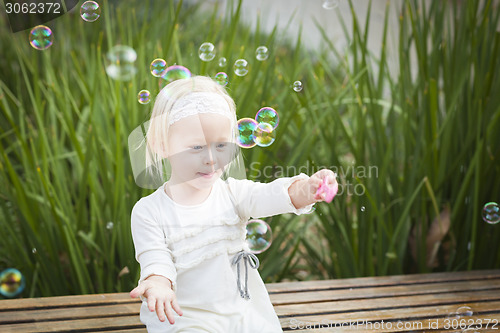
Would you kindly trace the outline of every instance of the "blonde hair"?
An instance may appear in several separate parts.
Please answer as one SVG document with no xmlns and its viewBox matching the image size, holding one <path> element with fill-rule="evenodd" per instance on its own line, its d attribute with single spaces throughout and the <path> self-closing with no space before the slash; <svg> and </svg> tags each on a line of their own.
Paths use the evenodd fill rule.
<svg viewBox="0 0 500 333">
<path fill-rule="evenodd" d="M 149 127 L 146 134 L 146 166 L 152 166 L 145 171 L 154 179 L 163 179 L 164 162 L 164 158 L 168 156 L 167 141 L 169 130 L 169 123 L 171 119 L 171 111 L 178 100 L 192 92 L 209 92 L 218 94 L 223 97 L 228 104 L 230 112 L 232 116 L 231 125 L 231 142 L 236 148 L 236 140 L 238 133 L 237 125 L 236 106 L 234 100 L 230 97 L 225 88 L 217 83 L 209 77 L 203 76 L 194 76 L 190 78 L 180 79 L 172 82 L 163 88 L 159 93 L 156 98 L 149 123 Z M 231 168 L 239 168 L 237 154 L 236 150 L 230 163 L 226 168 L 222 177 L 226 179 Z"/>
</svg>

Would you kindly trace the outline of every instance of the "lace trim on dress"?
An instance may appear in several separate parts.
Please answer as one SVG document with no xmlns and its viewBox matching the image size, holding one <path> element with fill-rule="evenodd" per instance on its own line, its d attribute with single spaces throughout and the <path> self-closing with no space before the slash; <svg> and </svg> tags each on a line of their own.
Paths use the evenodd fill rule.
<svg viewBox="0 0 500 333">
<path fill-rule="evenodd" d="M 178 233 L 174 234 L 169 237 L 165 237 L 167 244 L 170 244 L 175 243 L 186 238 L 195 236 L 199 234 L 209 228 L 214 227 L 214 225 L 205 225 L 207 226 L 194 227 L 190 231 L 182 233 Z M 221 220 L 221 225 L 235 226 L 241 223 L 241 219 L 238 217 L 233 218 L 235 219 L 229 219 Z"/>
<path fill-rule="evenodd" d="M 173 250 L 173 257 L 177 259 L 182 255 L 188 253 L 206 246 L 212 244 L 216 243 L 220 241 L 225 240 L 245 239 L 246 233 L 246 228 L 241 228 L 238 230 L 231 230 L 231 231 L 216 235 L 214 237 L 210 237 L 206 238 L 203 242 L 200 242 L 191 246 L 182 248 L 178 250 Z"/>
<path fill-rule="evenodd" d="M 177 270 L 182 269 L 188 269 L 197 265 L 204 261 L 225 253 L 231 254 L 236 253 L 240 251 L 245 249 L 243 242 L 231 247 L 224 246 L 212 251 L 206 253 L 191 261 L 187 263 L 174 263 Z"/>
</svg>

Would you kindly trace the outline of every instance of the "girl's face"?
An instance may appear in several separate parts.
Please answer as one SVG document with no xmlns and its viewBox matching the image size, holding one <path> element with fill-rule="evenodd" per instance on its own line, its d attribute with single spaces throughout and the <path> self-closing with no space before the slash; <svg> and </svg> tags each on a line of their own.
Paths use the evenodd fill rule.
<svg viewBox="0 0 500 333">
<path fill-rule="evenodd" d="M 231 161 L 231 152 L 234 147 L 231 138 L 231 121 L 223 115 L 211 113 L 202 113 L 183 118 L 169 126 L 168 143 L 168 157 L 171 165 L 172 173 L 170 180 L 175 184 L 186 183 L 196 188 L 201 189 L 210 188 L 213 184 L 222 174 L 226 167 Z"/>
</svg>

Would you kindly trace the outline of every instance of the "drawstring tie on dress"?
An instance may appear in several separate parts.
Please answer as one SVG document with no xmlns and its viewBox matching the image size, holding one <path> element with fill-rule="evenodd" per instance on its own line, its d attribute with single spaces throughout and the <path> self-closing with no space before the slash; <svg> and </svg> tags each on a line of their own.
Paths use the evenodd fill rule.
<svg viewBox="0 0 500 333">
<path fill-rule="evenodd" d="M 240 292 L 240 296 L 245 299 L 249 300 L 250 296 L 248 290 L 248 269 L 247 262 L 251 268 L 257 269 L 259 266 L 259 261 L 257 257 L 253 253 L 244 251 L 240 251 L 235 255 L 233 259 L 232 264 L 237 266 L 237 285 Z M 245 286 L 244 291 L 241 285 L 240 278 L 240 267 L 239 263 L 243 258 L 245 265 Z"/>
</svg>

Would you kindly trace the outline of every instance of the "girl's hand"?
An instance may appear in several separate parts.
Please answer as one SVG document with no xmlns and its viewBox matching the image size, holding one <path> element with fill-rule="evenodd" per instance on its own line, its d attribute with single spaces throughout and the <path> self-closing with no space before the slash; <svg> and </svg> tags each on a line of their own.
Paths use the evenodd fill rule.
<svg viewBox="0 0 500 333">
<path fill-rule="evenodd" d="M 338 187 L 338 184 L 336 178 L 336 174 L 332 171 L 328 169 L 322 169 L 314 174 L 309 178 L 308 183 L 310 193 L 315 193 L 313 198 L 316 202 L 321 201 L 325 201 L 327 194 L 324 192 L 316 194 L 319 188 L 326 178 L 326 184 L 329 188 Z"/>
<path fill-rule="evenodd" d="M 301 179 L 296 181 L 289 187 L 288 192 L 292 203 L 297 210 L 311 204 L 320 201 L 325 201 L 326 197 L 326 193 L 316 194 L 324 179 L 327 179 L 327 186 L 331 188 L 339 186 L 336 180 L 336 174 L 332 171 L 328 169 L 321 169 L 307 179 Z"/>
<path fill-rule="evenodd" d="M 131 298 L 136 298 L 142 295 L 147 298 L 147 302 L 149 310 L 152 311 L 156 310 L 157 315 L 160 321 L 165 322 L 165 313 L 171 325 L 175 323 L 173 310 L 182 317 L 182 311 L 177 302 L 176 296 L 171 287 L 171 281 L 163 276 L 156 275 L 152 275 L 140 283 L 140 285 L 133 289 L 130 293 Z"/>
</svg>

